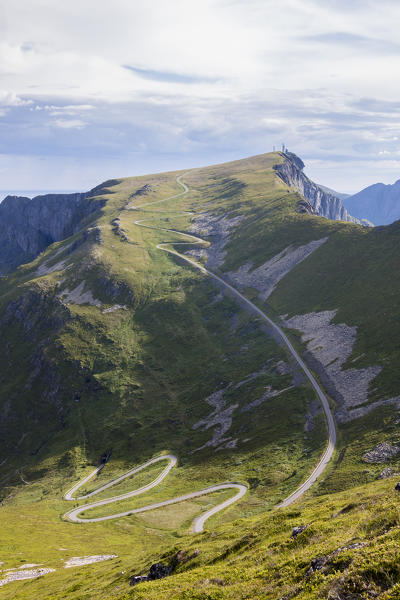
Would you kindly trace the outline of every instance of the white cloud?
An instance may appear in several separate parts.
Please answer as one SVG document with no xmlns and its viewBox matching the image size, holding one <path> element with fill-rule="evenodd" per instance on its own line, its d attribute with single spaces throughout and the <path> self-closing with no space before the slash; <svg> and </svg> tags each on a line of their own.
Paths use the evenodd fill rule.
<svg viewBox="0 0 400 600">
<path fill-rule="evenodd" d="M 397 1 L 293 0 L 152 0 L 146 2 L 115 0 L 111 3 L 90 0 L 61 3 L 50 0 L 4 0 L 0 49 L 0 114 L 10 119 L 10 140 L 5 145 L 15 144 L 15 152 L 19 153 L 28 139 L 51 155 L 54 151 L 79 155 L 81 147 L 94 157 L 104 147 L 118 159 L 131 149 L 147 155 L 149 171 L 163 164 L 159 153 L 178 156 L 176 167 L 189 156 L 193 164 L 270 150 L 283 141 L 310 160 L 310 170 L 317 179 L 330 172 L 316 158 L 336 165 L 336 178 L 347 185 L 343 164 L 359 169 L 361 179 L 367 171 L 360 167 L 383 149 L 394 154 L 398 149 L 400 133 L 397 124 L 400 106 L 394 106 L 400 96 L 398 24 L 400 5 Z M 20 145 L 12 115 L 34 100 L 21 124 Z M 75 145 L 62 143 L 69 130 L 76 130 Z M 391 178 L 398 164 L 383 170 Z M 90 136 L 78 135 L 81 129 L 90 130 Z"/>
<path fill-rule="evenodd" d="M 23 99 L 18 96 L 15 92 L 5 91 L 0 91 L 0 106 L 5 107 L 10 107 L 23 106 L 28 105 L 34 102 L 31 100 Z"/>
<path fill-rule="evenodd" d="M 220 95 L 234 94 L 268 88 L 278 88 L 290 90 L 323 88 L 352 93 L 355 87 L 367 95 L 383 84 L 387 93 L 393 96 L 400 90 L 398 80 L 393 76 L 398 65 L 398 55 L 395 51 L 398 38 L 396 23 L 400 13 L 400 5 L 390 3 L 390 19 L 382 6 L 389 3 L 365 3 L 363 11 L 357 6 L 343 14 L 343 4 L 325 3 L 309 0 L 283 0 L 279 2 L 228 2 L 220 0 L 152 0 L 146 3 L 116 0 L 112 4 L 73 0 L 62 6 L 50 0 L 41 0 L 39 5 L 28 0 L 4 0 L 7 27 L 3 33 L 0 52 L 3 80 L 8 81 L 19 94 L 42 94 L 74 98 L 99 98 L 112 101 L 129 100 L 141 92 L 176 93 L 176 88 L 185 88 L 185 94 L 200 94 L 217 88 Z M 194 90 L 187 90 L 184 84 L 146 79 L 121 67 L 127 64 L 146 70 L 171 73 L 199 79 L 200 83 Z M 387 56 L 377 55 L 376 40 L 381 38 Z M 324 34 L 329 43 L 322 43 Z M 360 48 L 359 38 L 365 40 Z"/>
<path fill-rule="evenodd" d="M 57 119 L 55 120 L 50 122 L 52 126 L 64 129 L 82 129 L 86 127 L 87 123 L 81 120 L 77 119 Z"/>
</svg>

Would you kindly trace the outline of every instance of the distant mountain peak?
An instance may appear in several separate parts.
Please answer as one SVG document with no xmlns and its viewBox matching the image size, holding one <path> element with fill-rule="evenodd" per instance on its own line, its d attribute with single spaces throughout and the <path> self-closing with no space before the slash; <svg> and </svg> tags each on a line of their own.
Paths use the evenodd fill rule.
<svg viewBox="0 0 400 600">
<path fill-rule="evenodd" d="M 345 199 L 346 208 L 359 218 L 368 220 L 372 222 L 376 225 L 387 225 L 392 223 L 400 218 L 400 178 L 392 184 L 376 183 L 369 186 L 357 193 Z"/>
</svg>

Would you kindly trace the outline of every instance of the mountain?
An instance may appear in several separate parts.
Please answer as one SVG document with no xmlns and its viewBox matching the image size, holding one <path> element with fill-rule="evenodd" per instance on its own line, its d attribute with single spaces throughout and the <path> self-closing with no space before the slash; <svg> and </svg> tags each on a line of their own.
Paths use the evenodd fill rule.
<svg viewBox="0 0 400 600">
<path fill-rule="evenodd" d="M 93 213 L 100 210 L 102 203 L 96 197 L 100 192 L 99 188 L 87 193 L 59 194 L 48 194 L 32 198 L 16 196 L 7 196 L 0 205 L 0 275 L 11 272 L 19 265 L 30 261 L 37 257 L 43 250 L 53 243 L 64 239 L 80 229 Z"/>
<path fill-rule="evenodd" d="M 303 173 L 304 165 L 303 161 L 293 153 L 287 152 L 282 154 L 284 161 L 277 165 L 276 168 L 278 174 L 286 184 L 295 189 L 311 204 L 319 215 L 330 219 L 361 223 L 358 219 L 351 216 L 342 203 L 340 199 L 325 188 L 316 184 L 312 181 Z"/>
<path fill-rule="evenodd" d="M 400 218 L 400 179 L 393 184 L 386 185 L 382 183 L 378 183 L 367 187 L 356 194 L 349 197 L 344 200 L 345 205 L 350 212 L 361 219 L 366 219 L 377 225 L 386 225 L 392 223 Z"/>
<path fill-rule="evenodd" d="M 316 184 L 325 191 L 334 196 L 338 198 L 344 202 L 346 199 L 347 198 L 351 196 L 351 194 L 344 193 L 338 192 L 326 186 L 320 184 Z"/>
<path fill-rule="evenodd" d="M 65 239 L 81 229 L 104 204 L 99 197 L 115 182 L 106 182 L 89 192 L 68 194 L 47 194 L 32 198 L 17 196 L 7 196 L 0 205 L 0 275 L 8 273 L 21 264 L 29 262 L 35 258 L 52 243 Z M 308 204 L 299 205 L 298 209 L 331 219 L 358 222 L 345 209 L 338 198 L 326 188 L 320 187 L 303 174 L 304 163 L 295 154 L 287 152 L 282 155 L 284 161 L 276 165 L 276 171 L 285 183 L 300 192 Z"/>
<path fill-rule="evenodd" d="M 98 187 L 98 193 L 81 198 L 77 215 L 59 223 L 62 239 L 47 244 L 32 262 L 23 263 L 0 279 L 0 450 L 2 561 L 1 585 L 4 598 L 178 598 L 350 598 L 395 598 L 399 580 L 397 491 L 390 475 L 400 471 L 398 430 L 400 357 L 397 341 L 400 336 L 399 277 L 400 223 L 369 229 L 352 222 L 321 217 L 308 199 L 282 180 L 282 170 L 294 174 L 293 157 L 272 153 L 210 167 L 115 180 Z M 288 507 L 278 507 L 314 473 L 327 447 L 328 433 L 334 447 L 306 493 Z M 204 533 L 191 533 L 193 518 L 206 515 L 237 494 L 240 485 L 246 494 L 206 520 Z M 171 576 L 130 586 L 132 577 L 150 573 Z M 118 503 L 85 507 L 85 503 L 117 496 Z M 336 443 L 324 417 L 334 415 L 337 431 Z M 67 513 L 81 506 L 81 522 L 73 522 Z M 84 522 L 117 513 L 127 516 L 102 521 Z M 44 576 L 27 581 L 13 581 L 32 572 Z M 134 512 L 153 503 L 159 506 L 145 512 Z M 26 236 L 33 235 L 38 225 L 24 229 Z M 186 501 L 159 504 L 182 496 Z M 52 217 L 42 225 L 49 233 Z M 125 496 L 139 487 L 140 496 Z"/>
</svg>

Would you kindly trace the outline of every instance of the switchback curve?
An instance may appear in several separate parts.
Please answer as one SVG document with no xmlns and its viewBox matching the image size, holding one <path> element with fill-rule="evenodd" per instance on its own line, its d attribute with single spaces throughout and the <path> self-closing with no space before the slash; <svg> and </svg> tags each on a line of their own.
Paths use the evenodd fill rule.
<svg viewBox="0 0 400 600">
<path fill-rule="evenodd" d="M 120 495 L 79 506 L 64 514 L 64 518 L 76 523 L 86 523 L 99 522 L 145 512 L 205 495 L 218 491 L 229 489 L 238 489 L 237 493 L 232 497 L 217 505 L 200 516 L 195 518 L 192 525 L 192 532 L 197 533 L 203 531 L 205 521 L 218 512 L 226 508 L 237 501 L 247 493 L 247 486 L 237 482 L 229 482 L 218 484 L 168 500 L 162 501 L 127 511 L 101 517 L 89 518 L 78 517 L 83 511 L 121 501 L 144 493 L 160 484 L 167 476 L 171 470 L 177 463 L 177 457 L 171 454 L 167 454 L 152 459 L 141 465 L 130 470 L 122 475 L 91 492 L 82 496 L 74 497 L 75 493 L 90 480 L 97 475 L 104 465 L 98 467 L 64 494 L 64 499 L 70 501 L 88 498 L 97 494 L 113 486 L 153 464 L 165 460 L 169 463 L 163 470 L 152 482 L 142 487 Z"/>
<path fill-rule="evenodd" d="M 96 522 L 118 518 L 148 511 L 225 489 L 238 489 L 236 495 L 219 504 L 212 509 L 197 517 L 193 522 L 192 531 L 196 533 L 203 531 L 206 520 L 215 514 L 241 499 L 247 492 L 247 486 L 237 482 L 229 482 L 215 485 L 196 492 L 192 492 L 172 499 L 155 503 L 139 508 L 102 517 L 90 518 L 82 518 L 78 516 L 83 512 L 92 508 L 120 501 L 146 492 L 162 482 L 177 462 L 177 458 L 173 455 L 169 454 L 152 459 L 142 465 L 131 470 L 88 494 L 74 498 L 74 493 L 97 474 L 103 466 L 97 468 L 85 478 L 76 484 L 64 495 L 64 499 L 69 501 L 88 498 L 118 483 L 124 479 L 161 460 L 168 460 L 169 463 L 157 478 L 147 485 L 127 493 L 77 507 L 66 513 L 64 518 L 77 523 L 83 523 Z M 328 399 L 320 386 L 282 329 L 259 308 L 225 280 L 194 260 L 170 248 L 171 245 L 206 245 L 207 243 L 199 237 L 172 229 L 162 228 L 144 224 L 144 220 L 135 220 L 135 225 L 146 228 L 178 234 L 192 240 L 188 242 L 173 242 L 157 244 L 157 248 L 180 258 L 204 274 L 216 280 L 247 305 L 248 309 L 259 317 L 271 327 L 278 335 L 311 384 L 322 405 L 328 426 L 328 443 L 318 463 L 306 480 L 276 507 L 278 508 L 287 507 L 303 495 L 322 474 L 331 460 L 335 449 L 336 441 L 336 429 L 333 415 L 330 408 Z M 185 175 L 181 175 L 176 178 L 178 184 L 183 188 L 182 192 L 164 199 L 136 206 L 130 207 L 131 210 L 140 210 L 146 207 L 168 201 L 183 196 L 189 192 L 189 187 L 180 179 Z"/>
</svg>

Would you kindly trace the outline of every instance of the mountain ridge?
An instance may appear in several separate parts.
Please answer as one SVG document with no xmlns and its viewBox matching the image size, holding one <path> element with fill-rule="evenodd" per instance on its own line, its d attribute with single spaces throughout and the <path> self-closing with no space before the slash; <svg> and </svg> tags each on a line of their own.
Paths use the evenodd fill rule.
<svg viewBox="0 0 400 600">
<path fill-rule="evenodd" d="M 400 179 L 392 184 L 377 183 L 367 187 L 356 194 L 352 195 L 344 200 L 344 202 L 348 209 L 361 218 L 367 219 L 376 225 L 389 225 L 400 218 Z"/>
<path fill-rule="evenodd" d="M 373 561 L 373 546 L 382 534 L 393 541 L 398 516 L 381 521 L 370 495 L 378 494 L 382 511 L 392 511 L 392 482 L 377 480 L 383 468 L 378 463 L 366 467 L 362 457 L 381 442 L 396 442 L 399 405 L 398 306 L 398 224 L 370 229 L 351 222 L 329 220 L 298 208 L 306 200 L 278 177 L 274 167 L 286 160 L 277 152 L 211 167 L 122 179 L 102 191 L 100 211 L 71 236 L 49 246 L 32 262 L 23 265 L 0 280 L 0 340 L 6 351 L 0 355 L 1 508 L 4 569 L 15 568 L 20 559 L 57 569 L 40 580 L 4 585 L 5 598 L 82 598 L 174 597 L 179 599 L 280 597 L 292 592 L 307 600 L 328 592 L 340 583 L 328 572 L 306 575 L 315 556 L 326 556 L 353 585 L 354 570 L 362 572 L 356 558 Z M 61 519 L 68 509 L 61 495 L 97 469 L 99 478 L 87 483 L 88 492 L 167 451 L 180 459 L 163 484 L 149 491 L 146 504 L 153 505 L 226 480 L 244 482 L 250 491 L 238 503 L 211 517 L 203 534 L 193 539 L 188 531 L 193 518 L 220 504 L 223 492 L 125 518 L 76 526 Z M 306 481 L 326 447 L 327 427 L 314 393 L 288 355 L 259 320 L 202 273 L 175 255 L 183 252 L 235 286 L 243 296 L 278 323 L 328 393 L 330 405 L 338 421 L 338 449 L 325 474 L 296 505 L 278 512 L 273 508 Z M 142 583 L 130 591 L 129 580 L 160 560 L 170 564 L 182 549 L 188 556 L 167 579 Z M 112 557 L 108 563 L 64 571 L 64 561 L 88 555 Z M 135 482 L 138 487 L 150 483 L 159 472 L 144 470 Z M 111 494 L 132 491 L 132 482 L 125 478 Z M 127 513 L 141 506 L 128 498 L 117 509 Z M 349 504 L 358 505 L 366 522 L 360 525 L 355 515 Z M 107 517 L 107 510 L 99 506 L 86 516 Z M 193 234 L 206 240 L 203 245 L 186 245 Z M 308 525 L 297 537 L 290 538 L 293 527 Z M 183 196 L 177 185 L 177 176 L 190 190 Z M 262 575 L 256 554 L 269 569 Z M 388 463 L 398 470 L 398 457 Z M 355 535 L 362 546 L 352 548 Z"/>
<path fill-rule="evenodd" d="M 30 198 L 19 196 L 7 196 L 0 205 L 0 276 L 9 273 L 19 265 L 33 260 L 52 243 L 60 241 L 75 233 L 87 223 L 93 214 L 101 209 L 103 205 L 99 196 L 118 181 L 107 181 L 87 192 L 64 194 L 46 194 Z M 334 220 L 341 220 L 359 222 L 348 214 L 337 197 L 329 193 L 306 177 L 303 172 L 304 164 L 295 154 L 287 152 L 284 156 L 284 162 L 276 166 L 276 172 L 283 181 L 301 193 L 305 198 L 305 202 L 299 204 L 299 209 Z M 258 158 L 255 156 L 233 162 L 251 161 Z"/>
</svg>

